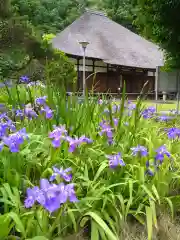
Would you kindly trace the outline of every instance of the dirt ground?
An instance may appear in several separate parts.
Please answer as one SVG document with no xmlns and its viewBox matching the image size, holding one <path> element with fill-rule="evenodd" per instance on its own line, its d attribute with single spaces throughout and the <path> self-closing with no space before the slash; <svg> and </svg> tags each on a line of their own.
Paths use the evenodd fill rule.
<svg viewBox="0 0 180 240">
<path fill-rule="evenodd" d="M 180 240 L 180 220 L 177 218 L 176 220 L 172 221 L 170 217 L 167 215 L 163 215 L 159 218 L 158 225 L 158 230 L 154 229 L 154 234 L 152 240 Z M 119 240 L 147 240 L 147 233 L 145 227 L 137 223 L 134 224 L 130 223 L 132 224 L 127 224 L 124 228 L 124 229 L 120 237 L 119 236 Z M 81 233 L 74 235 L 73 235 L 66 238 L 63 240 L 89 240 L 88 238 L 84 238 Z"/>
</svg>

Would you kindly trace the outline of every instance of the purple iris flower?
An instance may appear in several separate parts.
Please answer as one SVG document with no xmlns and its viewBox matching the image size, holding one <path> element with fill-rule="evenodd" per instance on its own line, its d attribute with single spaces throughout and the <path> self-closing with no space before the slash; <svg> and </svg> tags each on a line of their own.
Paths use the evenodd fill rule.
<svg viewBox="0 0 180 240">
<path fill-rule="evenodd" d="M 45 105 L 46 104 L 47 96 L 43 96 L 43 97 L 36 98 L 35 103 L 38 105 Z"/>
<path fill-rule="evenodd" d="M 28 188 L 27 191 L 27 197 L 25 200 L 25 207 L 28 208 L 32 207 L 36 202 L 36 201 L 51 213 L 57 210 L 61 207 L 61 205 L 65 203 L 69 200 L 71 202 L 77 202 L 78 200 L 76 196 L 74 188 L 74 184 L 70 184 L 66 185 L 64 183 L 56 184 L 50 184 L 48 180 L 46 179 L 41 179 L 40 182 L 40 188 L 36 187 L 32 188 L 33 189 Z"/>
<path fill-rule="evenodd" d="M 66 136 L 66 139 L 69 143 L 69 152 L 74 152 L 78 146 L 79 147 L 81 144 L 86 143 L 92 143 L 92 140 L 84 136 L 79 137 L 81 138 L 75 137 L 77 138 L 72 138 L 68 136 L 67 138 Z"/>
<path fill-rule="evenodd" d="M 150 169 L 150 163 L 148 159 L 146 162 L 146 170 L 145 174 L 150 176 L 154 176 L 154 172 Z"/>
<path fill-rule="evenodd" d="M 59 125 L 61 126 L 56 127 L 58 126 L 53 126 L 54 130 L 53 131 L 49 133 L 49 138 L 58 138 L 62 136 L 63 135 L 67 136 L 65 135 L 67 135 L 67 131 L 64 125 Z"/>
<path fill-rule="evenodd" d="M 140 156 L 144 157 L 148 155 L 148 152 L 146 147 L 138 145 L 139 146 L 131 148 L 132 152 L 133 157 L 134 156 L 138 156 L 136 155 L 140 154 Z"/>
<path fill-rule="evenodd" d="M 23 83 L 29 83 L 30 80 L 28 76 L 21 76 L 20 78 L 20 82 Z"/>
<path fill-rule="evenodd" d="M 160 161 L 161 165 L 163 161 L 165 156 L 167 156 L 169 159 L 171 156 L 171 155 L 169 151 L 167 149 L 165 145 L 164 145 L 160 147 L 156 150 L 156 154 L 155 159 L 156 161 Z"/>
<path fill-rule="evenodd" d="M 8 122 L 4 122 L 0 123 L 0 138 L 1 138 L 7 135 L 8 130 L 12 132 L 13 132 L 17 129 L 16 128 L 12 121 L 10 120 L 6 121 Z"/>
<path fill-rule="evenodd" d="M 159 120 L 161 122 L 166 122 L 175 118 L 171 116 L 160 116 L 160 118 L 159 116 L 157 120 Z"/>
<path fill-rule="evenodd" d="M 105 134 L 107 136 L 109 144 L 112 144 L 113 140 L 113 129 L 107 122 L 103 121 L 100 123 L 101 130 L 99 134 L 100 134 L 100 136 L 104 135 Z"/>
<path fill-rule="evenodd" d="M 69 174 L 70 170 L 71 171 L 73 170 L 70 168 L 66 168 L 68 169 L 63 170 L 63 168 L 57 169 L 59 168 L 53 167 L 53 171 L 54 171 L 53 175 L 50 177 L 50 181 L 54 181 L 58 175 L 62 178 L 67 182 L 70 182 L 72 179 L 72 174 Z"/>
<path fill-rule="evenodd" d="M 31 108 L 27 108 L 27 106 L 24 110 L 25 117 L 26 115 L 30 121 L 31 120 L 34 118 L 37 118 L 38 116 L 36 112 Z"/>
<path fill-rule="evenodd" d="M 173 139 L 178 138 L 180 137 L 180 129 L 176 128 L 169 128 L 171 129 L 167 129 L 167 135 L 169 139 Z"/>
<path fill-rule="evenodd" d="M 128 107 L 129 110 L 133 110 L 136 109 L 136 104 L 132 104 L 132 102 Z"/>
<path fill-rule="evenodd" d="M 26 194 L 27 192 L 27 198 L 26 198 L 24 203 L 26 208 L 30 208 L 34 205 L 37 200 L 38 196 L 40 193 L 40 189 L 38 187 L 34 187 L 31 189 L 32 188 L 28 188 Z"/>
<path fill-rule="evenodd" d="M 116 113 L 119 109 L 121 107 L 115 104 L 112 106 L 112 113 Z"/>
<path fill-rule="evenodd" d="M 34 86 L 39 86 L 43 88 L 45 88 L 45 85 L 40 81 L 36 81 L 34 82 L 30 82 L 26 85 L 29 87 Z"/>
<path fill-rule="evenodd" d="M 7 121 L 9 120 L 9 116 L 8 118 L 7 113 L 3 113 L 1 114 L 0 115 L 0 120 L 4 120 Z"/>
<path fill-rule="evenodd" d="M 153 106 L 151 106 L 142 111 L 141 115 L 142 115 L 144 119 L 147 119 L 152 118 L 156 111 L 156 108 Z"/>
<path fill-rule="evenodd" d="M 20 109 L 17 109 L 15 112 L 15 116 L 17 117 L 21 117 L 19 118 L 22 119 L 24 118 L 24 111 Z"/>
<path fill-rule="evenodd" d="M 6 122 L 7 126 L 11 132 L 17 131 L 16 130 L 16 128 L 13 122 L 12 123 L 12 119 L 11 121 L 10 119 Z"/>
<path fill-rule="evenodd" d="M 6 134 L 8 127 L 6 123 L 0 123 L 0 138 L 4 137 Z"/>
<path fill-rule="evenodd" d="M 120 165 L 121 166 L 125 166 L 126 165 L 123 160 L 121 156 L 121 153 L 119 153 L 115 155 L 107 155 L 107 157 L 109 160 L 109 164 L 110 168 L 114 168 L 113 169 Z"/>
<path fill-rule="evenodd" d="M 52 144 L 55 148 L 59 148 L 61 144 L 61 141 L 66 139 L 67 135 L 67 129 L 66 131 L 65 126 L 62 125 L 58 127 L 57 126 L 53 126 L 54 128 L 54 130 L 53 131 L 49 133 L 49 138 L 53 139 L 52 140 Z"/>
<path fill-rule="evenodd" d="M 99 105 L 101 105 L 105 102 L 101 99 L 98 100 Z"/>
<path fill-rule="evenodd" d="M 114 122 L 114 124 L 117 128 L 119 120 L 116 118 L 114 118 L 113 120 Z"/>
<path fill-rule="evenodd" d="M 153 106 L 151 106 L 147 108 L 149 112 L 151 112 L 153 115 L 156 111 L 156 108 Z"/>
<path fill-rule="evenodd" d="M 78 200 L 76 196 L 74 188 L 74 184 L 73 183 L 69 183 L 71 184 L 66 185 L 65 190 L 67 192 L 68 196 L 70 202 L 78 202 Z"/>
<path fill-rule="evenodd" d="M 7 137 L 4 137 L 3 139 L 3 143 L 7 146 L 8 146 L 11 152 L 19 152 L 20 145 L 24 143 L 24 142 L 28 137 L 27 132 L 26 134 L 26 129 L 24 128 L 22 129 L 17 132 L 12 134 Z"/>
<path fill-rule="evenodd" d="M 46 119 L 50 119 L 53 118 L 53 110 L 47 106 L 46 106 L 40 111 L 43 112 L 44 112 L 46 117 Z"/>
</svg>

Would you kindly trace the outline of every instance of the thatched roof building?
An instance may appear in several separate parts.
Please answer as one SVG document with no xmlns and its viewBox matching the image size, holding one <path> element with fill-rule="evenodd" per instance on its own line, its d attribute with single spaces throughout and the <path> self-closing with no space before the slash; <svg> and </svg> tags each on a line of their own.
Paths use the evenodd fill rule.
<svg viewBox="0 0 180 240">
<path fill-rule="evenodd" d="M 151 42 L 134 33 L 122 26 L 111 20 L 104 14 L 100 12 L 92 11 L 87 10 L 83 15 L 55 37 L 52 42 L 54 47 L 61 50 L 67 54 L 75 59 L 80 60 L 82 59 L 83 53 L 79 41 L 85 40 L 89 42 L 86 52 L 87 58 L 92 60 L 93 64 L 95 60 L 100 60 L 104 63 L 100 65 L 108 66 L 110 68 L 114 66 L 119 69 L 118 67 L 127 67 L 136 71 L 136 69 L 142 69 L 143 73 L 149 71 L 155 71 L 156 67 L 163 65 L 163 54 L 159 47 Z M 123 74 L 121 68 L 121 73 Z"/>
</svg>

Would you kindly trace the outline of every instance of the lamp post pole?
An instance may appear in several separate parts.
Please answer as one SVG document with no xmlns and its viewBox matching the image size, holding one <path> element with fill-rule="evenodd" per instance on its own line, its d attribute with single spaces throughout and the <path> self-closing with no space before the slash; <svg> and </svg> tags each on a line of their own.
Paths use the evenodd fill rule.
<svg viewBox="0 0 180 240">
<path fill-rule="evenodd" d="M 86 41 L 82 41 L 84 42 L 80 42 L 78 43 L 82 46 L 83 52 L 83 95 L 85 98 L 86 90 L 86 74 L 85 76 L 86 72 L 86 67 L 85 69 L 86 65 L 86 61 L 85 63 L 86 59 L 86 50 L 88 44 L 90 44 Z"/>
</svg>

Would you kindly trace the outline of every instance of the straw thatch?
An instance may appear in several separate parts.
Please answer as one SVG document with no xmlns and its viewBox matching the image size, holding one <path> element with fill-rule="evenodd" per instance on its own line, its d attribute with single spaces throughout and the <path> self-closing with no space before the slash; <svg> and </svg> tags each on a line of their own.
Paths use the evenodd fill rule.
<svg viewBox="0 0 180 240">
<path fill-rule="evenodd" d="M 86 57 L 93 58 L 102 59 L 104 62 L 112 64 L 132 67 L 136 67 L 154 69 L 158 66 L 163 66 L 163 54 L 158 47 L 158 46 L 125 28 L 111 20 L 102 13 L 90 11 L 86 11 L 83 15 L 55 37 L 52 42 L 54 47 L 68 54 L 76 56 L 82 56 L 83 52 L 79 43 L 79 41 L 84 41 L 84 40 L 89 42 L 86 52 Z"/>
</svg>

